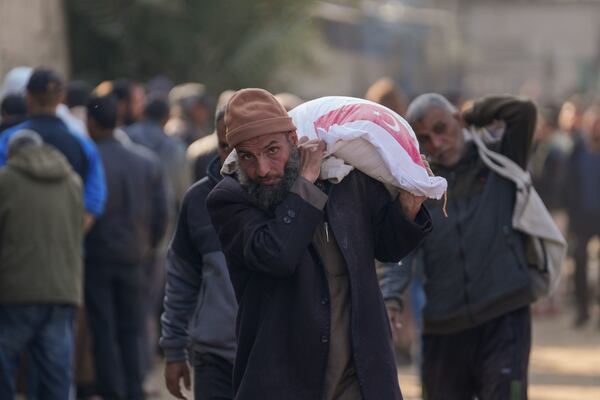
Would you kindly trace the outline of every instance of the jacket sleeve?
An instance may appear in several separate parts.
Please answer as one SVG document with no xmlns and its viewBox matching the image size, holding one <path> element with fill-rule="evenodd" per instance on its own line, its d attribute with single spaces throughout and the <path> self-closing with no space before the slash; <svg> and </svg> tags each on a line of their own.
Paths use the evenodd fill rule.
<svg viewBox="0 0 600 400">
<path fill-rule="evenodd" d="M 6 164 L 8 156 L 8 142 L 14 130 L 10 129 L 3 132 L 0 136 L 0 167 L 4 166 Z"/>
<path fill-rule="evenodd" d="M 478 127 L 483 127 L 488 125 L 497 120 L 505 122 L 505 129 L 500 146 L 500 152 L 519 164 L 521 167 L 525 168 L 529 157 L 536 123 L 537 113 L 536 106 L 532 101 L 521 98 L 509 96 L 489 96 L 476 101 L 472 109 L 468 110 L 463 116 L 466 123 Z"/>
<path fill-rule="evenodd" d="M 165 354 L 167 362 L 182 361 L 186 359 L 186 349 L 189 343 L 188 327 L 197 303 L 201 285 L 201 266 L 177 255 L 172 249 L 168 250 L 166 265 L 166 278 L 165 295 L 163 303 L 164 309 L 161 318 L 161 336 L 159 343 Z"/>
<path fill-rule="evenodd" d="M 421 253 L 421 246 L 408 255 L 399 263 L 386 263 L 382 265 L 382 270 L 381 274 L 380 285 L 382 296 L 385 301 L 390 300 L 395 300 L 403 307 L 402 297 L 405 291 L 409 286 L 415 273 L 416 263 L 420 261 Z"/>
<path fill-rule="evenodd" d="M 368 177 L 369 184 L 367 188 L 369 207 L 372 213 L 372 217 L 375 241 L 375 258 L 382 262 L 398 262 L 418 246 L 432 228 L 431 218 L 425 206 L 422 206 L 414 221 L 410 221 L 403 213 L 401 204 L 398 195 L 393 200 L 383 185 Z"/>
<path fill-rule="evenodd" d="M 161 317 L 161 337 L 159 342 L 168 362 L 183 361 L 186 357 L 185 351 L 189 341 L 188 327 L 197 303 L 202 282 L 202 276 L 203 260 L 200 256 L 202 249 L 197 246 L 200 242 L 206 242 L 199 236 L 193 237 L 205 218 L 197 222 L 198 215 L 206 214 L 206 209 L 196 196 L 199 190 L 193 186 L 186 194 L 183 200 L 174 234 L 167 254 L 166 267 L 166 281 L 163 313 Z M 212 236 L 216 236 L 213 231 Z"/>
<path fill-rule="evenodd" d="M 291 276 L 295 271 L 296 267 L 311 241 L 316 227 L 322 220 L 325 201 L 315 202 L 302 197 L 303 191 L 308 190 L 316 197 L 318 188 L 311 183 L 301 181 L 299 177 L 288 196 L 274 209 L 274 215 L 270 215 L 252 204 L 244 195 L 243 189 L 233 191 L 230 186 L 218 185 L 208 196 L 207 204 L 210 216 L 218 234 L 223 250 L 231 267 L 237 267 L 259 272 L 275 277 L 283 278 Z M 233 178 L 226 178 L 221 183 L 231 180 Z M 323 192 L 320 197 L 326 196 Z"/>
<path fill-rule="evenodd" d="M 88 163 L 88 171 L 84 180 L 84 206 L 86 211 L 97 217 L 103 213 L 107 197 L 107 191 L 104 170 L 101 158 L 95 145 L 90 139 L 79 134 L 72 133 L 79 141 L 85 153 Z"/>
</svg>

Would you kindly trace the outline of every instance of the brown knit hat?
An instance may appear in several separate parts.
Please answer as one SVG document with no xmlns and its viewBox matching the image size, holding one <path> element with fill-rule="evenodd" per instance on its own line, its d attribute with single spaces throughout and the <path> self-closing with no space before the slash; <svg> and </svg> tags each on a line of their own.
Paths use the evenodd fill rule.
<svg viewBox="0 0 600 400">
<path fill-rule="evenodd" d="M 256 137 L 267 134 L 288 132 L 296 129 L 291 119 L 284 108 L 271 93 L 263 89 L 255 88 L 248 88 L 237 91 L 230 99 L 227 105 L 224 119 L 226 127 L 226 137 L 229 147 L 234 147 L 241 142 Z"/>
</svg>

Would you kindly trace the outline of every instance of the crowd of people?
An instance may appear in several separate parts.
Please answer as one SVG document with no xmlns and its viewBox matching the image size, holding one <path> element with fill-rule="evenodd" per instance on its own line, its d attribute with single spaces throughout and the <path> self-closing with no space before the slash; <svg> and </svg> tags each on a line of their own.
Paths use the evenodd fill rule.
<svg viewBox="0 0 600 400">
<path fill-rule="evenodd" d="M 575 329 L 588 325 L 600 286 L 588 282 L 589 244 L 600 230 L 600 105 L 576 94 L 559 105 L 532 101 L 518 96 L 488 96 L 458 103 L 450 96 L 429 92 L 410 99 L 388 78 L 375 82 L 363 96 L 402 115 L 413 128 L 431 173 L 448 181 L 447 204 L 400 190 L 392 197 L 382 184 L 355 169 L 338 185 L 319 179 L 325 144 L 317 140 L 300 140 L 288 111 L 304 101 L 289 93 L 272 94 L 262 89 L 229 90 L 213 100 L 202 83 L 175 84 L 161 76 L 144 83 L 121 78 L 92 85 L 83 81 L 65 82 L 53 69 L 18 67 L 8 72 L 0 87 L 0 399 L 11 399 L 20 391 L 29 399 L 143 399 L 157 393 L 149 378 L 161 355 L 165 359 L 164 385 L 175 398 L 185 398 L 183 387 L 193 391 L 195 399 L 402 399 L 396 364 L 414 356 L 422 376 L 423 399 L 527 399 L 532 313 L 557 314 L 562 300 L 555 295 L 540 301 L 533 292 L 523 235 L 512 227 L 516 185 L 489 169 L 472 139 L 473 128 L 486 128 L 485 146 L 530 171 L 535 187 L 567 237 L 575 268 L 562 290 L 573 303 Z M 235 170 L 222 175 L 221 168 L 235 149 Z"/>
</svg>

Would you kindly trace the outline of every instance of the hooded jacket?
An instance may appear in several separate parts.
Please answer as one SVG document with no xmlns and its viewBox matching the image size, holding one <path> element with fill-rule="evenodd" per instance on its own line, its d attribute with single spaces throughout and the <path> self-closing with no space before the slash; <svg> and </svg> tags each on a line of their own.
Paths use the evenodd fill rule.
<svg viewBox="0 0 600 400">
<path fill-rule="evenodd" d="M 167 207 L 163 176 L 157 159 L 150 151 L 139 145 L 121 142 L 113 136 L 99 141 L 97 145 L 105 167 L 108 196 L 104 214 L 98 218 L 85 239 L 85 256 L 86 266 L 123 265 L 138 265 L 154 257 L 154 251 L 165 233 Z"/>
<path fill-rule="evenodd" d="M 0 303 L 47 303 L 77 305 L 81 303 L 82 291 L 82 280 L 83 198 L 81 180 L 62 154 L 50 145 L 23 147 L 8 159 L 6 167 L 0 169 L 0 251 Z"/>
<path fill-rule="evenodd" d="M 237 302 L 230 280 L 226 262 L 216 232 L 211 224 L 205 204 L 208 194 L 222 178 L 219 174 L 220 163 L 218 158 L 214 157 L 207 170 L 207 176 L 192 186 L 184 197 L 175 233 L 168 252 L 166 268 L 167 272 L 166 291 L 164 302 L 164 312 L 161 318 L 162 332 L 160 343 L 168 362 L 182 361 L 186 359 L 185 349 L 191 344 L 193 351 L 217 355 L 233 363 L 235 356 L 235 321 L 237 310 Z"/>
</svg>

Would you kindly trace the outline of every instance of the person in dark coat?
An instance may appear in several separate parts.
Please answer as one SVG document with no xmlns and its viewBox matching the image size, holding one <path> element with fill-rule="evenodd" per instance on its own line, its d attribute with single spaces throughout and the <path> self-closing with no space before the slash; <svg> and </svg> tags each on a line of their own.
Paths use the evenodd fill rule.
<svg viewBox="0 0 600 400">
<path fill-rule="evenodd" d="M 373 263 L 374 258 L 384 261 L 397 261 L 414 249 L 431 229 L 429 214 L 421 205 L 424 199 L 402 191 L 395 198 L 378 182 L 357 171 L 350 173 L 341 183 L 334 185 L 318 180 L 325 144 L 320 141 L 306 141 L 299 145 L 295 126 L 285 110 L 269 92 L 261 89 L 243 89 L 235 93 L 228 103 L 225 118 L 228 144 L 237 151 L 239 167 L 237 175 L 225 177 L 213 190 L 207 200 L 208 210 L 222 245 L 239 306 L 236 326 L 238 347 L 233 376 L 235 399 L 274 399 L 304 400 L 335 399 L 396 400 L 401 398 L 391 340 L 391 334 Z"/>
<path fill-rule="evenodd" d="M 426 302 L 423 312 L 423 352 L 422 375 L 424 398 L 431 400 L 459 400 L 477 398 L 486 400 L 527 399 L 527 376 L 531 338 L 531 324 L 530 305 L 534 299 L 522 237 L 512 226 L 516 187 L 513 182 L 494 173 L 483 162 L 474 143 L 468 140 L 471 133 L 463 126 L 496 128 L 486 139 L 489 148 L 510 158 L 524 169 L 527 164 L 537 115 L 536 106 L 530 100 L 508 96 L 491 96 L 478 99 L 468 111 L 461 113 L 444 97 L 435 93 L 426 93 L 414 99 L 408 107 L 407 118 L 429 158 L 434 173 L 448 180 L 448 211 L 446 216 L 440 204 L 427 201 L 436 228 L 413 254 L 402 262 L 409 268 L 412 264 L 423 273 Z M 400 268 L 386 270 L 382 292 L 390 308 L 399 299 L 408 281 Z"/>
<path fill-rule="evenodd" d="M 206 197 L 222 178 L 220 174 L 221 165 L 230 152 L 226 141 L 224 123 L 217 126 L 218 152 L 206 170 L 207 176 L 190 187 L 184 197 L 175 232 L 169 247 L 166 264 L 167 275 L 164 302 L 164 311 L 161 318 L 162 334 L 159 342 L 165 356 L 165 382 L 170 394 L 182 399 L 181 382 L 189 389 L 191 380 L 188 362 L 193 364 L 195 400 L 227 400 L 233 398 L 232 375 L 236 347 L 235 330 L 235 318 L 237 311 L 237 303 L 224 256 L 216 233 L 211 224 L 206 205 Z"/>
<path fill-rule="evenodd" d="M 596 104 L 589 107 L 583 115 L 581 134 L 574 137 L 574 147 L 567 161 L 566 172 L 561 185 L 562 189 L 561 203 L 565 208 L 569 217 L 569 236 L 575 263 L 573 278 L 575 293 L 575 308 L 576 314 L 573 327 L 579 328 L 586 325 L 590 318 L 590 306 L 591 300 L 590 285 L 588 279 L 588 242 L 600 233 L 600 106 Z M 596 296 L 596 302 L 600 302 L 600 296 Z M 600 283 L 592 285 L 598 287 Z"/>
<path fill-rule="evenodd" d="M 139 340 L 141 332 L 141 296 L 143 267 L 154 256 L 157 246 L 165 232 L 167 207 L 163 177 L 157 158 L 148 150 L 138 145 L 121 142 L 114 137 L 117 119 L 117 104 L 112 95 L 100 97 L 93 96 L 89 101 L 87 108 L 88 115 L 87 122 L 90 135 L 96 142 L 105 167 L 108 192 L 108 198 L 105 213 L 96 222 L 85 239 L 85 302 L 88 320 L 92 336 L 98 394 L 107 399 L 143 399 Z"/>
</svg>

